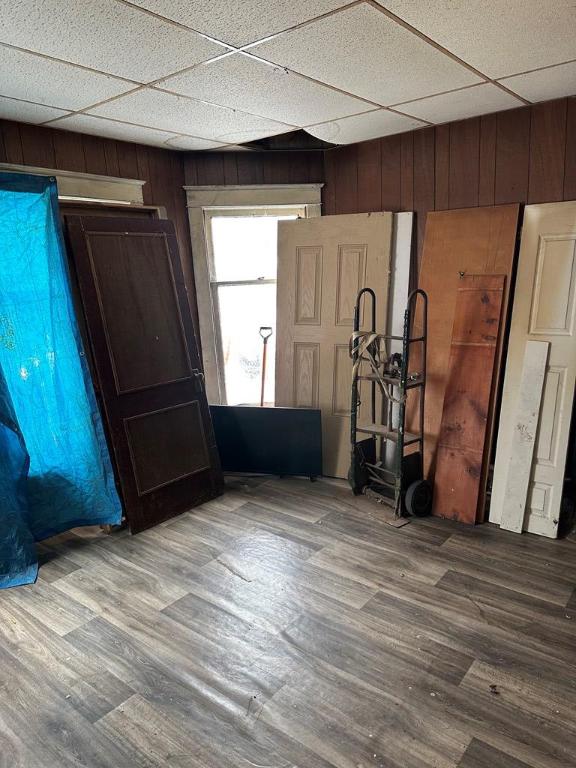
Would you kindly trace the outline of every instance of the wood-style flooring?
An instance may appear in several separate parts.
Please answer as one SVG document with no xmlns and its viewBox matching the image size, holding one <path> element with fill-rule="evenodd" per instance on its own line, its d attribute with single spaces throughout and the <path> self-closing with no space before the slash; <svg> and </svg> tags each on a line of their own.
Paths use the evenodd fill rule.
<svg viewBox="0 0 576 768">
<path fill-rule="evenodd" d="M 41 545 L 42 565 L 37 585 L 0 592 L 0 767 L 5 768 L 360 768 L 562 768 L 576 764 L 576 543 L 508 533 L 487 525 L 471 529 L 438 519 L 415 520 L 399 530 L 384 523 L 385 510 L 364 498 L 354 499 L 343 485 L 292 479 L 235 482 L 224 496 L 157 528 L 132 537 L 125 530 L 108 535 L 88 529 L 59 536 Z"/>
</svg>

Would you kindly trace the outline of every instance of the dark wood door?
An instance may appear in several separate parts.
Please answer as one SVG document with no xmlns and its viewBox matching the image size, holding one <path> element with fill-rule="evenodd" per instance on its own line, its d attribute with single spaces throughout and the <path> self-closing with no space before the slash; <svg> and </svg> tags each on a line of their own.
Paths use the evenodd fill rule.
<svg viewBox="0 0 576 768">
<path fill-rule="evenodd" d="M 222 475 L 204 388 L 198 349 L 192 324 L 173 225 L 170 221 L 90 216 L 65 216 L 68 246 L 75 265 L 96 375 L 127 518 L 132 532 L 140 531 L 222 493 Z"/>
</svg>

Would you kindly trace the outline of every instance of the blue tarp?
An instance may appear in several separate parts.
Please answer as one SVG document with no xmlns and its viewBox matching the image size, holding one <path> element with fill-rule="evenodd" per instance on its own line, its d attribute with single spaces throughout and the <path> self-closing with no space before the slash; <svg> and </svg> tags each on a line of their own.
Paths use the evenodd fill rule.
<svg viewBox="0 0 576 768">
<path fill-rule="evenodd" d="M 89 373 L 86 364 L 73 307 L 65 253 L 59 224 L 56 182 L 46 177 L 0 173 L 0 588 L 33 582 L 38 574 L 34 542 L 80 525 L 117 524 L 121 518 L 121 506 L 114 484 L 113 473 Z"/>
</svg>

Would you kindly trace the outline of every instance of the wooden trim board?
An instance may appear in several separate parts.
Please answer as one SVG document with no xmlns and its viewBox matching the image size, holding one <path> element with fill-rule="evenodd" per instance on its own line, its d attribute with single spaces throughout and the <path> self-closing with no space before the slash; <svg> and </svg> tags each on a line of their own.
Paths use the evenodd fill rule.
<svg viewBox="0 0 576 768">
<path fill-rule="evenodd" d="M 510 457 L 508 462 L 501 521 L 501 528 L 518 533 L 522 532 L 534 450 L 550 343 L 546 342 L 528 340 L 526 343 L 519 390 L 513 421 L 514 428 L 512 433 Z"/>
</svg>

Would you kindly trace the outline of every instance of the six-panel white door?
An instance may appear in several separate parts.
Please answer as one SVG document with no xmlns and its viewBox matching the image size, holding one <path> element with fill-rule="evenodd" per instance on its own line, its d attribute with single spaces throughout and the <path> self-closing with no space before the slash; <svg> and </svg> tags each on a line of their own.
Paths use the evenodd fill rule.
<svg viewBox="0 0 576 768">
<path fill-rule="evenodd" d="M 372 287 L 377 293 L 377 328 L 383 333 L 386 325 L 393 214 L 389 213 L 368 213 L 325 217 L 279 223 L 278 240 L 276 381 L 276 406 L 320 408 L 322 413 L 323 435 L 323 469 L 326 476 L 347 477 L 350 462 L 350 436 L 351 364 L 348 349 L 357 292 L 364 287 Z M 369 328 L 369 313 L 363 312 L 363 328 Z"/>
</svg>

